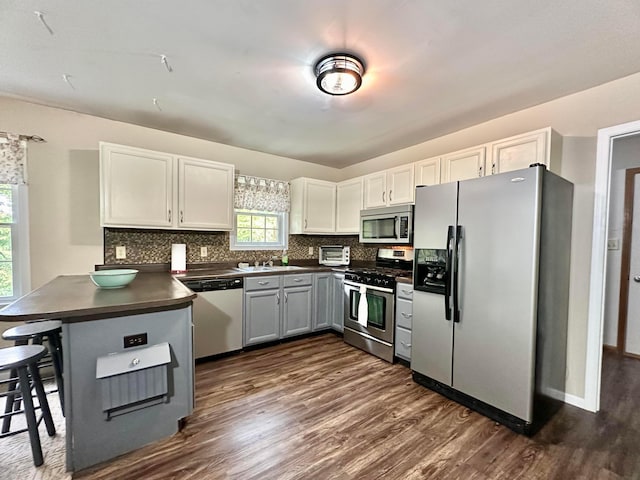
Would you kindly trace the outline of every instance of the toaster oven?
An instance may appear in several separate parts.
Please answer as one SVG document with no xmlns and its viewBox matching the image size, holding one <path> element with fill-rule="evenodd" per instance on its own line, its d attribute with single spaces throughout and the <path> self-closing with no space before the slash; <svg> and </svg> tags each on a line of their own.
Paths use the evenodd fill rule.
<svg viewBox="0 0 640 480">
<path fill-rule="evenodd" d="M 328 245 L 330 246 L 323 246 L 319 247 L 319 264 L 330 266 L 334 266 L 349 265 L 350 261 L 350 246 Z"/>
</svg>

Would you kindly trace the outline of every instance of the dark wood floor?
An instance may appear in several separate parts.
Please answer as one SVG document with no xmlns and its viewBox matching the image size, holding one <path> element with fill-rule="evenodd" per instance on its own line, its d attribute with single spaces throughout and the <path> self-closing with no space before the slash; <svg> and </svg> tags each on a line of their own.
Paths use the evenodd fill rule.
<svg viewBox="0 0 640 480">
<path fill-rule="evenodd" d="M 412 382 L 409 368 L 387 363 L 344 344 L 340 338 L 327 334 L 198 365 L 196 377 L 196 408 L 185 429 L 174 437 L 121 457 L 110 463 L 75 474 L 73 479 L 263 479 L 487 479 L 601 479 L 640 478 L 640 361 L 605 355 L 602 411 L 595 415 L 567 405 L 533 438 L 524 437 Z"/>
</svg>

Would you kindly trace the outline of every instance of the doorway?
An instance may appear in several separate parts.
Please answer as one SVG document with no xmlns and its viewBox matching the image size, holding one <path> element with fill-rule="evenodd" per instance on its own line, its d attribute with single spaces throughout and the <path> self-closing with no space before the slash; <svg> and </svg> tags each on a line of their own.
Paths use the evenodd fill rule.
<svg viewBox="0 0 640 480">
<path fill-rule="evenodd" d="M 607 261 L 607 274 L 603 342 L 604 347 L 623 355 L 640 358 L 640 135 L 615 141 L 613 147 L 610 188 L 609 227 Z"/>
<path fill-rule="evenodd" d="M 594 203 L 593 230 L 587 338 L 584 408 L 596 412 L 600 407 L 600 397 L 602 366 L 602 349 L 604 336 L 605 300 L 605 287 L 607 280 L 607 271 L 610 206 L 610 200 L 614 147 L 619 140 L 640 135 L 640 121 L 637 121 L 598 130 Z"/>
</svg>

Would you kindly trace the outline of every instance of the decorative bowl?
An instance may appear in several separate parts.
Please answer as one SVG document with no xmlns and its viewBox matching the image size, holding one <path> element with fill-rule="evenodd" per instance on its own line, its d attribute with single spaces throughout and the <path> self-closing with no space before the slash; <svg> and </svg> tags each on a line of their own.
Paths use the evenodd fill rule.
<svg viewBox="0 0 640 480">
<path fill-rule="evenodd" d="M 89 273 L 90 277 L 94 284 L 101 288 L 110 289 L 121 288 L 126 286 L 133 281 L 139 271 L 135 269 L 112 269 L 108 270 L 94 271 Z"/>
</svg>

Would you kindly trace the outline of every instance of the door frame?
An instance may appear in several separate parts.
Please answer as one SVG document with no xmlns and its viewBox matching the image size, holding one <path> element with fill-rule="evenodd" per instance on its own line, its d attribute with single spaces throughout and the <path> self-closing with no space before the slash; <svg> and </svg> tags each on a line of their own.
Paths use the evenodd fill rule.
<svg viewBox="0 0 640 480">
<path fill-rule="evenodd" d="M 619 310 L 617 332 L 617 344 L 616 349 L 619 354 L 629 356 L 638 357 L 638 355 L 628 354 L 625 347 L 626 343 L 626 332 L 627 328 L 630 270 L 630 266 L 632 246 L 632 232 L 634 217 L 635 176 L 640 174 L 640 167 L 625 169 L 624 213 L 621 257 L 620 283 L 619 302 Z"/>
<path fill-rule="evenodd" d="M 601 375 L 606 276 L 607 260 L 607 248 L 611 167 L 614 140 L 640 134 L 640 121 L 635 121 L 598 130 L 597 142 L 596 169 L 594 191 L 594 206 L 591 262 L 586 354 L 585 385 L 584 397 L 582 402 L 571 402 L 578 406 L 594 412 L 599 411 L 600 405 Z"/>
</svg>

